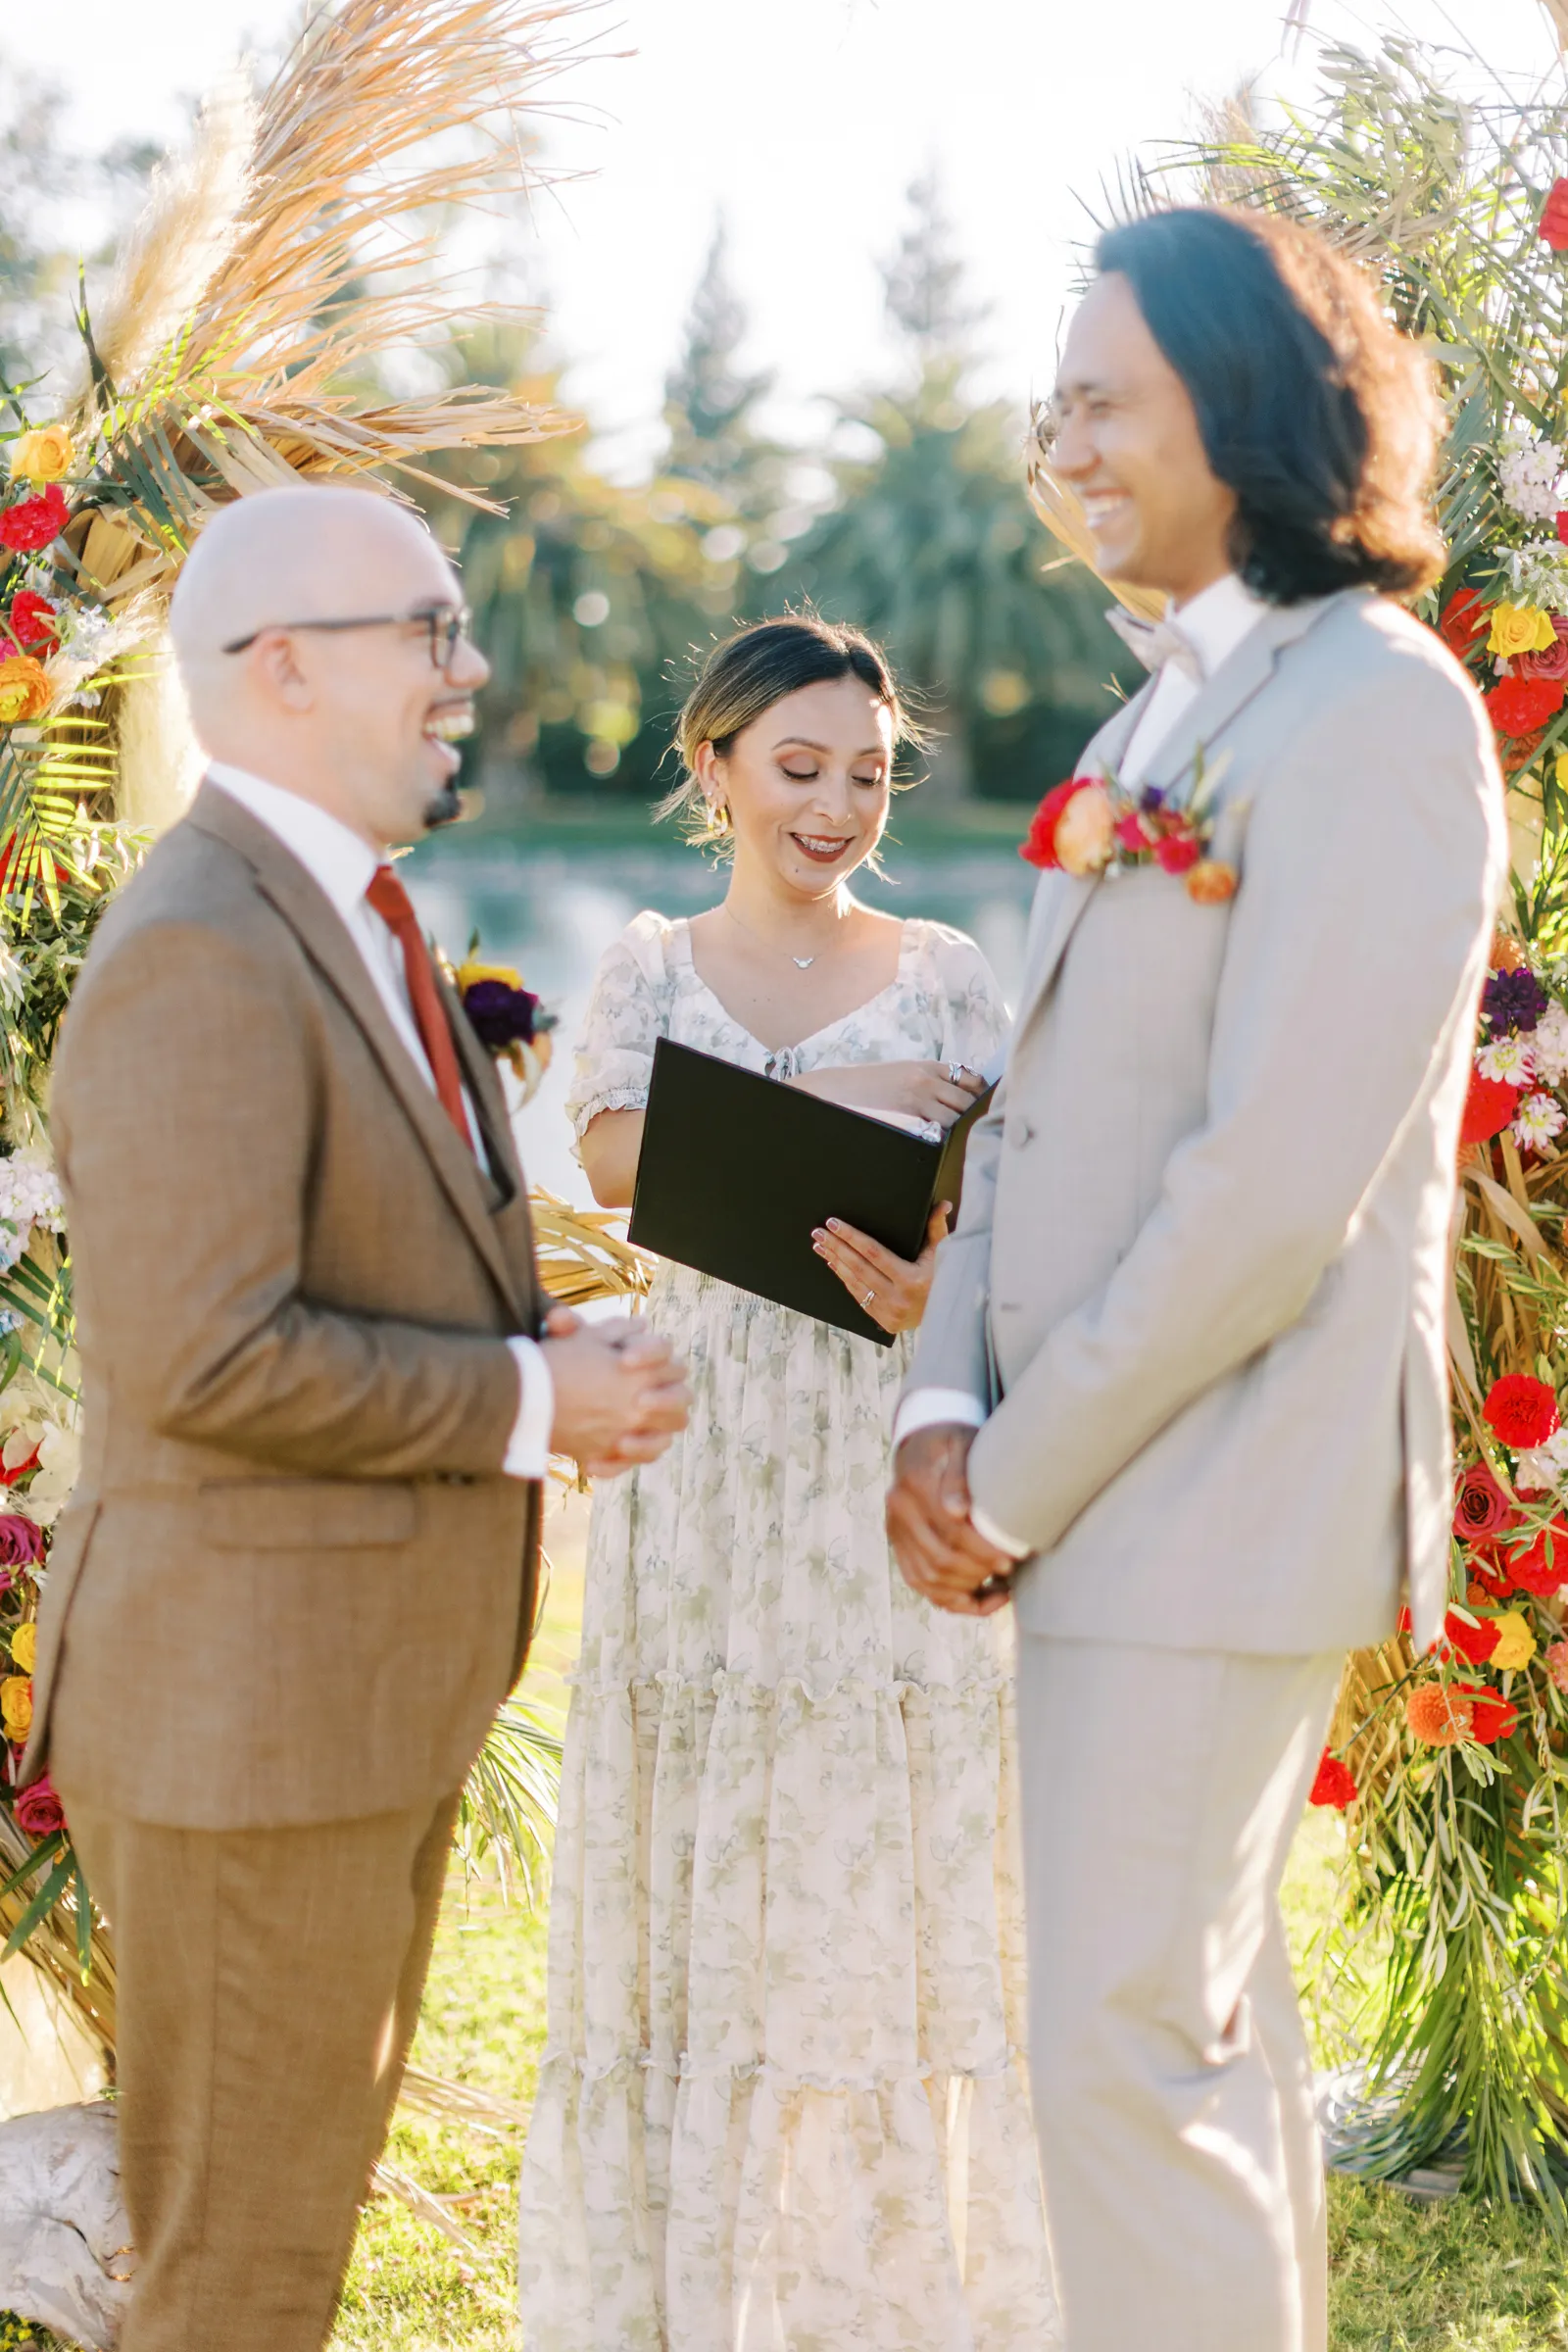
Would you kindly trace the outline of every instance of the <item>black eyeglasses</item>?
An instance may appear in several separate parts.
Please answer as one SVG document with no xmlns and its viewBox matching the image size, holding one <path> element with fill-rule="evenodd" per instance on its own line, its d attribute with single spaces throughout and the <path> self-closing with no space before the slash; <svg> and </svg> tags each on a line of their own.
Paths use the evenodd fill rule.
<svg viewBox="0 0 1568 2352">
<path fill-rule="evenodd" d="M 439 605 L 400 614 L 316 618 L 268 624 L 220 647 L 225 656 L 245 652 L 270 630 L 334 632 L 387 626 L 400 627 L 422 624 L 427 628 L 431 662 L 444 675 L 449 675 L 460 644 L 471 636 L 472 614 L 467 607 Z"/>
</svg>

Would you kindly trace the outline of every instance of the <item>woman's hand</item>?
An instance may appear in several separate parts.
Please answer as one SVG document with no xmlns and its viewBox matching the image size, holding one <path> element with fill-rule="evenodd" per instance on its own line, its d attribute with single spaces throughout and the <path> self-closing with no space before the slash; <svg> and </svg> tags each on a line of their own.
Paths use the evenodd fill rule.
<svg viewBox="0 0 1568 2352">
<path fill-rule="evenodd" d="M 849 1105 L 891 1110 L 949 1128 L 968 1109 L 985 1085 L 984 1077 L 958 1064 L 932 1061 L 893 1060 L 830 1067 L 804 1073 L 788 1082 L 798 1088 Z"/>
<path fill-rule="evenodd" d="M 944 1201 L 932 1213 L 923 1251 L 913 1263 L 900 1259 L 876 1242 L 840 1220 L 830 1219 L 826 1228 L 813 1231 L 813 1247 L 870 1316 L 890 1335 L 916 1328 L 922 1319 L 932 1280 L 937 1247 L 948 1231 L 950 1205 Z"/>
</svg>

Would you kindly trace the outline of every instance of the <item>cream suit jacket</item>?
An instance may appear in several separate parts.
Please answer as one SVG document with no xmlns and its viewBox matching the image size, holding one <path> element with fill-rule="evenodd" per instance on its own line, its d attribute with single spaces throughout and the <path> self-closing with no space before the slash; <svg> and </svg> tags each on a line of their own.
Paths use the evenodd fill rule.
<svg viewBox="0 0 1568 2352">
<path fill-rule="evenodd" d="M 148 1822 L 208 1831 L 318 1823 L 416 1807 L 457 1789 L 521 1662 L 532 1621 L 539 1489 L 500 1475 L 519 1395 L 508 1335 L 535 1335 L 540 1315 L 527 1200 L 493 1065 L 452 999 L 453 1030 L 493 1173 L 483 1171 L 398 1039 L 360 955 L 323 893 L 278 840 L 230 797 L 209 784 L 106 914 L 73 1000 L 56 1067 L 51 1125 L 67 1198 L 84 1393 L 84 1468 L 56 1535 L 42 1608 L 29 1776 L 47 1760 L 81 1802 Z"/>
<path fill-rule="evenodd" d="M 1220 775 L 1214 851 L 1242 872 L 1230 904 L 1204 906 L 1158 869 L 1041 878 L 1007 1071 L 991 1114 L 971 1141 L 959 1227 L 943 1249 L 907 1389 L 959 1388 L 995 1403 L 969 1458 L 972 1493 L 986 1514 L 1033 1550 L 1015 1582 L 1020 1624 L 1042 1634 L 1250 1653 L 1301 1654 L 1372 1642 L 1391 1633 L 1406 1575 L 1420 1641 L 1436 1634 L 1446 1585 L 1451 1478 L 1446 1330 L 1457 1138 L 1490 934 L 1507 857 L 1501 785 L 1480 698 L 1435 635 L 1388 600 L 1358 590 L 1268 613 L 1207 682 L 1150 762 L 1143 781 L 1169 788 L 1190 779 L 1198 753 Z M 1094 738 L 1082 766 L 1112 773 L 1143 706 L 1141 695 Z"/>
</svg>

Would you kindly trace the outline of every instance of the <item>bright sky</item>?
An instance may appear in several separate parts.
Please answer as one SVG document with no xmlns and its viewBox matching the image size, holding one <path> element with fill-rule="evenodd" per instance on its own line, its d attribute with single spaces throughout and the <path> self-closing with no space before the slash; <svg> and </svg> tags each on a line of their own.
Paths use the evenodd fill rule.
<svg viewBox="0 0 1568 2352">
<path fill-rule="evenodd" d="M 886 358 L 876 259 L 896 244 L 906 185 L 934 158 L 979 297 L 990 302 L 985 385 L 1020 400 L 1047 385 L 1089 203 L 1134 151 L 1148 159 L 1195 123 L 1198 106 L 1259 74 L 1266 89 L 1304 87 L 1313 58 L 1285 34 L 1279 0 L 614 0 L 597 13 L 606 56 L 575 73 L 564 90 L 584 112 L 550 134 L 557 161 L 595 173 L 543 199 L 530 270 L 574 367 L 566 387 L 614 440 L 622 468 L 637 465 L 717 210 L 729 220 L 734 273 L 753 316 L 752 363 L 778 369 L 783 426 L 806 424 L 811 401 L 862 384 Z M 46 68 L 72 94 L 75 130 L 97 143 L 126 132 L 173 136 L 182 99 L 212 81 L 240 47 L 273 44 L 298 13 L 292 0 L 74 0 L 68 43 L 50 10 L 0 9 L 0 53 Z M 1489 68 L 1540 74 L 1554 48 L 1537 0 L 1311 0 L 1311 30 L 1367 41 L 1386 30 L 1484 46 Z"/>
</svg>

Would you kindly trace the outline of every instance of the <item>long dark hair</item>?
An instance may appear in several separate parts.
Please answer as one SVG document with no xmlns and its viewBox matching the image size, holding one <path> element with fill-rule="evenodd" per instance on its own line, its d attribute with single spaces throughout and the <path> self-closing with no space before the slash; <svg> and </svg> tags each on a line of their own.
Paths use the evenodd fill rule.
<svg viewBox="0 0 1568 2352">
<path fill-rule="evenodd" d="M 1443 570 L 1446 550 L 1431 514 L 1430 491 L 1442 419 L 1428 362 L 1385 318 L 1372 283 L 1317 233 L 1274 216 L 1217 208 L 1177 208 L 1111 228 L 1097 245 L 1097 268 L 1126 277 L 1154 340 L 1191 394 L 1209 466 L 1238 497 L 1232 554 L 1241 576 L 1262 597 L 1283 604 L 1361 583 L 1403 595 L 1427 587 Z"/>
<path fill-rule="evenodd" d="M 884 652 L 859 630 L 808 612 L 767 619 L 737 631 L 710 654 L 676 722 L 675 746 L 686 772 L 655 813 L 682 817 L 689 837 L 701 845 L 730 840 L 729 823 L 710 814 L 693 771 L 699 746 L 709 741 L 719 758 L 727 757 L 737 737 L 783 698 L 805 687 L 854 676 L 868 688 L 892 715 L 895 745 L 921 740 L 919 731 L 905 707 L 896 675 Z"/>
</svg>

